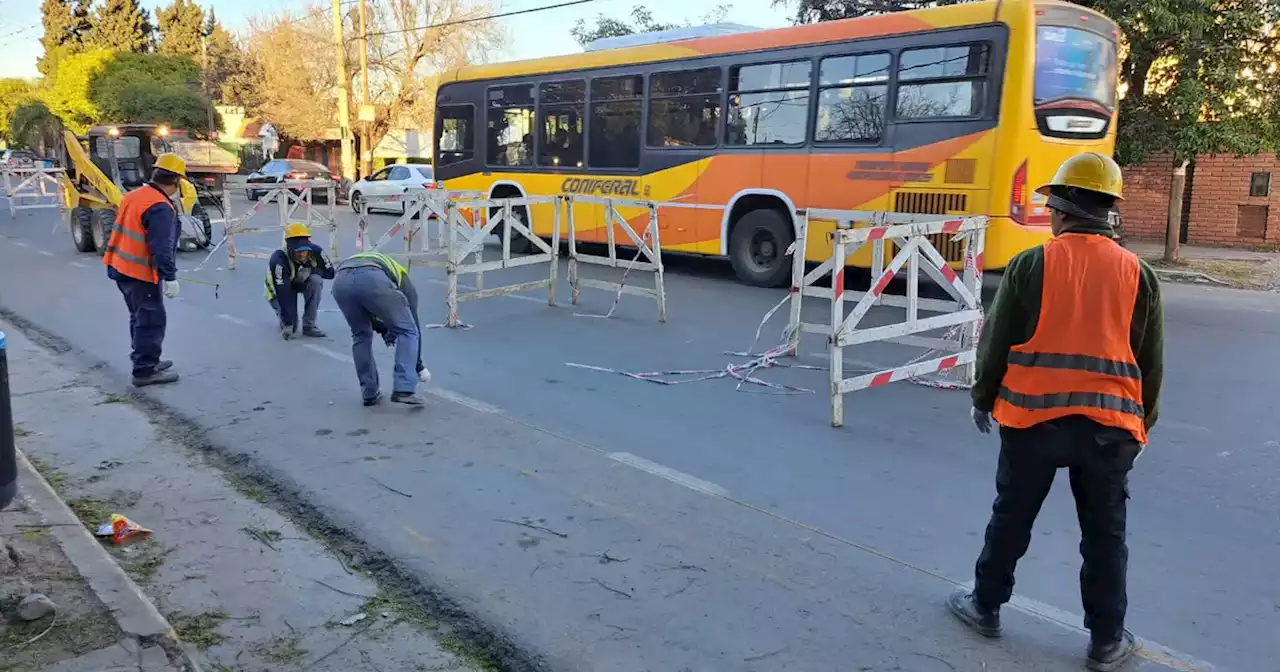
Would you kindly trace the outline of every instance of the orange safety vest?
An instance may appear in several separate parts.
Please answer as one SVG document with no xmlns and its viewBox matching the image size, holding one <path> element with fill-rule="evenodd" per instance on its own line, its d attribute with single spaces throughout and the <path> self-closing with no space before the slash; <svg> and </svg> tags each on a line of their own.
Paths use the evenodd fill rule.
<svg viewBox="0 0 1280 672">
<path fill-rule="evenodd" d="M 1028 342 L 1010 348 L 1008 366 L 994 409 L 994 417 L 1002 427 L 1023 428 L 1070 415 L 1085 416 L 1101 424 L 1130 431 L 1141 444 L 1147 444 L 1142 398 L 1141 373 L 1132 350 L 1130 337 L 1141 272 L 1139 258 L 1109 238 L 1099 235 L 1065 233 L 1044 244 L 1044 276 L 1040 314 L 1035 332 Z"/>
<path fill-rule="evenodd" d="M 172 202 L 166 194 L 153 186 L 148 185 L 129 192 L 123 197 L 102 262 L 125 276 L 155 284 L 159 284 L 159 275 L 155 268 L 143 223 L 143 214 L 154 205 L 162 203 L 172 206 Z"/>
</svg>

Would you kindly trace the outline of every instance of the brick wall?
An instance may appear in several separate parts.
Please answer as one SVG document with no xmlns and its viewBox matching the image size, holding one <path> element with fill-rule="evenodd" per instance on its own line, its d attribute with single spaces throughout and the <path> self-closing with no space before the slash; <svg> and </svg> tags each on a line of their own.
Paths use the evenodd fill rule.
<svg viewBox="0 0 1280 672">
<path fill-rule="evenodd" d="M 1232 156 L 1201 156 L 1197 158 L 1189 218 L 1188 243 L 1222 246 L 1251 246 L 1280 242 L 1280 193 L 1277 189 L 1280 185 L 1267 182 L 1267 175 L 1272 180 L 1280 176 L 1280 163 L 1272 153 L 1239 159 Z M 1251 176 L 1258 172 L 1263 179 L 1256 197 L 1251 194 Z"/>
<path fill-rule="evenodd" d="M 1119 208 L 1126 236 L 1138 238 L 1164 238 L 1167 218 L 1167 206 L 1172 178 L 1172 155 L 1153 156 L 1142 164 L 1124 167 L 1124 199 Z"/>
<path fill-rule="evenodd" d="M 1272 153 L 1248 157 L 1202 155 L 1197 157 L 1190 181 L 1190 206 L 1187 212 L 1187 243 L 1216 246 L 1243 247 L 1280 244 L 1280 162 Z M 1163 239 L 1166 230 L 1167 202 L 1171 185 L 1172 161 L 1171 156 L 1163 155 L 1151 158 L 1143 164 L 1124 167 L 1126 200 L 1120 206 L 1126 233 L 1135 238 Z M 1256 173 L 1260 179 L 1255 191 L 1251 192 L 1251 183 Z"/>
</svg>

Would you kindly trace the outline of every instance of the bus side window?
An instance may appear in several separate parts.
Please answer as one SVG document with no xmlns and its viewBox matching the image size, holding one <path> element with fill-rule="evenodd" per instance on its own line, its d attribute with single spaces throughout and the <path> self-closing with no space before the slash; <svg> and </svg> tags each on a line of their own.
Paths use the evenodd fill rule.
<svg viewBox="0 0 1280 672">
<path fill-rule="evenodd" d="M 452 105 L 439 107 L 437 126 L 437 151 L 436 162 L 440 165 L 448 165 L 471 159 L 474 154 L 474 131 L 473 127 L 474 109 L 471 105 Z"/>
<path fill-rule="evenodd" d="M 651 147 L 704 147 L 717 145 L 716 130 L 721 113 L 720 98 L 722 72 L 720 67 L 652 74 L 650 78 L 649 119 L 646 144 Z"/>
<path fill-rule="evenodd" d="M 486 128 L 486 161 L 488 165 L 511 167 L 532 165 L 533 154 L 534 84 L 520 84 L 489 88 L 487 93 Z"/>
<path fill-rule="evenodd" d="M 591 81 L 588 163 L 592 168 L 635 169 L 640 166 L 641 136 L 640 131 L 642 115 L 643 93 L 643 81 L 640 75 L 598 78 Z"/>
<path fill-rule="evenodd" d="M 877 143 L 881 138 L 885 123 L 885 103 L 888 91 L 890 56 L 886 53 L 865 54 L 824 58 L 820 64 L 818 107 L 814 139 L 818 142 L 860 142 Z"/>
<path fill-rule="evenodd" d="M 901 53 L 899 63 L 896 114 L 898 119 L 928 119 L 976 117 L 984 113 L 990 49 L 988 44 L 977 43 L 905 50 Z"/>
<path fill-rule="evenodd" d="M 540 85 L 539 98 L 539 128 L 540 135 L 538 166 L 579 168 L 583 166 L 583 117 L 586 100 L 586 83 L 582 80 L 544 83 Z"/>
<path fill-rule="evenodd" d="M 808 116 L 809 92 L 812 65 L 808 60 L 791 62 L 738 66 L 730 69 L 730 90 L 725 142 L 729 145 L 764 145 L 771 144 L 792 145 L 804 143 Z"/>
</svg>

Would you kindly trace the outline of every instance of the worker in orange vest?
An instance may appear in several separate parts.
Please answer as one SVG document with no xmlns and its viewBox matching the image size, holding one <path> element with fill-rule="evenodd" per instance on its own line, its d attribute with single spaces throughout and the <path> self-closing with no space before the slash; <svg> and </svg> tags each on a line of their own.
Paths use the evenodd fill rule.
<svg viewBox="0 0 1280 672">
<path fill-rule="evenodd" d="M 1162 308 L 1158 281 L 1151 267 L 1115 242 L 1109 214 L 1122 195 L 1122 171 L 1110 157 L 1090 152 L 1069 158 L 1039 193 L 1048 197 L 1054 239 L 1020 254 L 1011 261 L 983 327 L 978 349 L 978 373 L 972 392 L 974 422 L 980 432 L 990 433 L 992 414 L 999 426 L 1001 445 L 996 478 L 997 495 L 975 570 L 974 589 L 954 592 L 947 601 L 954 614 L 979 633 L 992 638 L 1001 635 L 999 609 L 1011 599 L 1016 562 L 1027 552 L 1034 522 L 1059 468 L 1068 468 L 1081 529 L 1081 591 L 1086 627 L 1092 634 L 1086 662 L 1088 669 L 1105 672 L 1119 668 L 1138 648 L 1133 636 L 1124 628 L 1128 553 L 1125 539 L 1129 473 L 1155 422 L 1163 373 Z"/>
<path fill-rule="evenodd" d="M 175 154 L 166 153 L 157 157 L 149 183 L 126 194 L 122 199 L 103 260 L 110 278 L 117 283 L 128 309 L 132 346 L 132 383 L 138 387 L 176 382 L 180 376 L 170 370 L 173 362 L 161 359 L 166 323 L 165 299 L 178 297 L 179 285 L 176 276 L 176 249 L 179 232 L 177 214 L 171 197 L 179 190 L 179 181 L 186 178 L 185 161 Z"/>
</svg>

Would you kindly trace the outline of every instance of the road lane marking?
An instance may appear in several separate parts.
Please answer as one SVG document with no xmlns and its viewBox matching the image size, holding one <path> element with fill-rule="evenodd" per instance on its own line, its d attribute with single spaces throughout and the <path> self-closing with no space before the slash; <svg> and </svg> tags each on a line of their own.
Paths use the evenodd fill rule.
<svg viewBox="0 0 1280 672">
<path fill-rule="evenodd" d="M 334 351 L 319 345 L 308 343 L 304 343 L 301 347 L 307 349 L 334 360 L 352 365 L 354 362 L 353 358 L 349 355 Z"/>
<path fill-rule="evenodd" d="M 425 390 L 428 394 L 457 403 L 482 412 L 498 415 L 504 415 L 503 411 L 497 407 L 456 392 L 441 388 L 429 388 Z"/>
<path fill-rule="evenodd" d="M 241 318 L 226 314 L 218 314 L 217 317 L 226 321 L 245 327 L 252 326 L 250 322 Z"/>
<path fill-rule="evenodd" d="M 78 261 L 70 261 L 69 264 L 70 265 L 80 268 L 88 268 L 88 266 Z"/>
<path fill-rule="evenodd" d="M 21 247 L 25 247 L 24 248 L 28 247 L 28 243 L 27 243 L 23 241 L 14 241 L 14 244 Z"/>
<path fill-rule="evenodd" d="M 55 256 L 54 254 L 48 251 L 44 250 L 39 250 L 39 253 L 44 256 L 51 257 Z"/>
<path fill-rule="evenodd" d="M 663 478 L 693 490 L 706 494 L 722 497 L 728 496 L 728 491 L 718 485 L 626 452 L 614 452 L 607 455 L 610 459 L 618 462 Z"/>
</svg>

